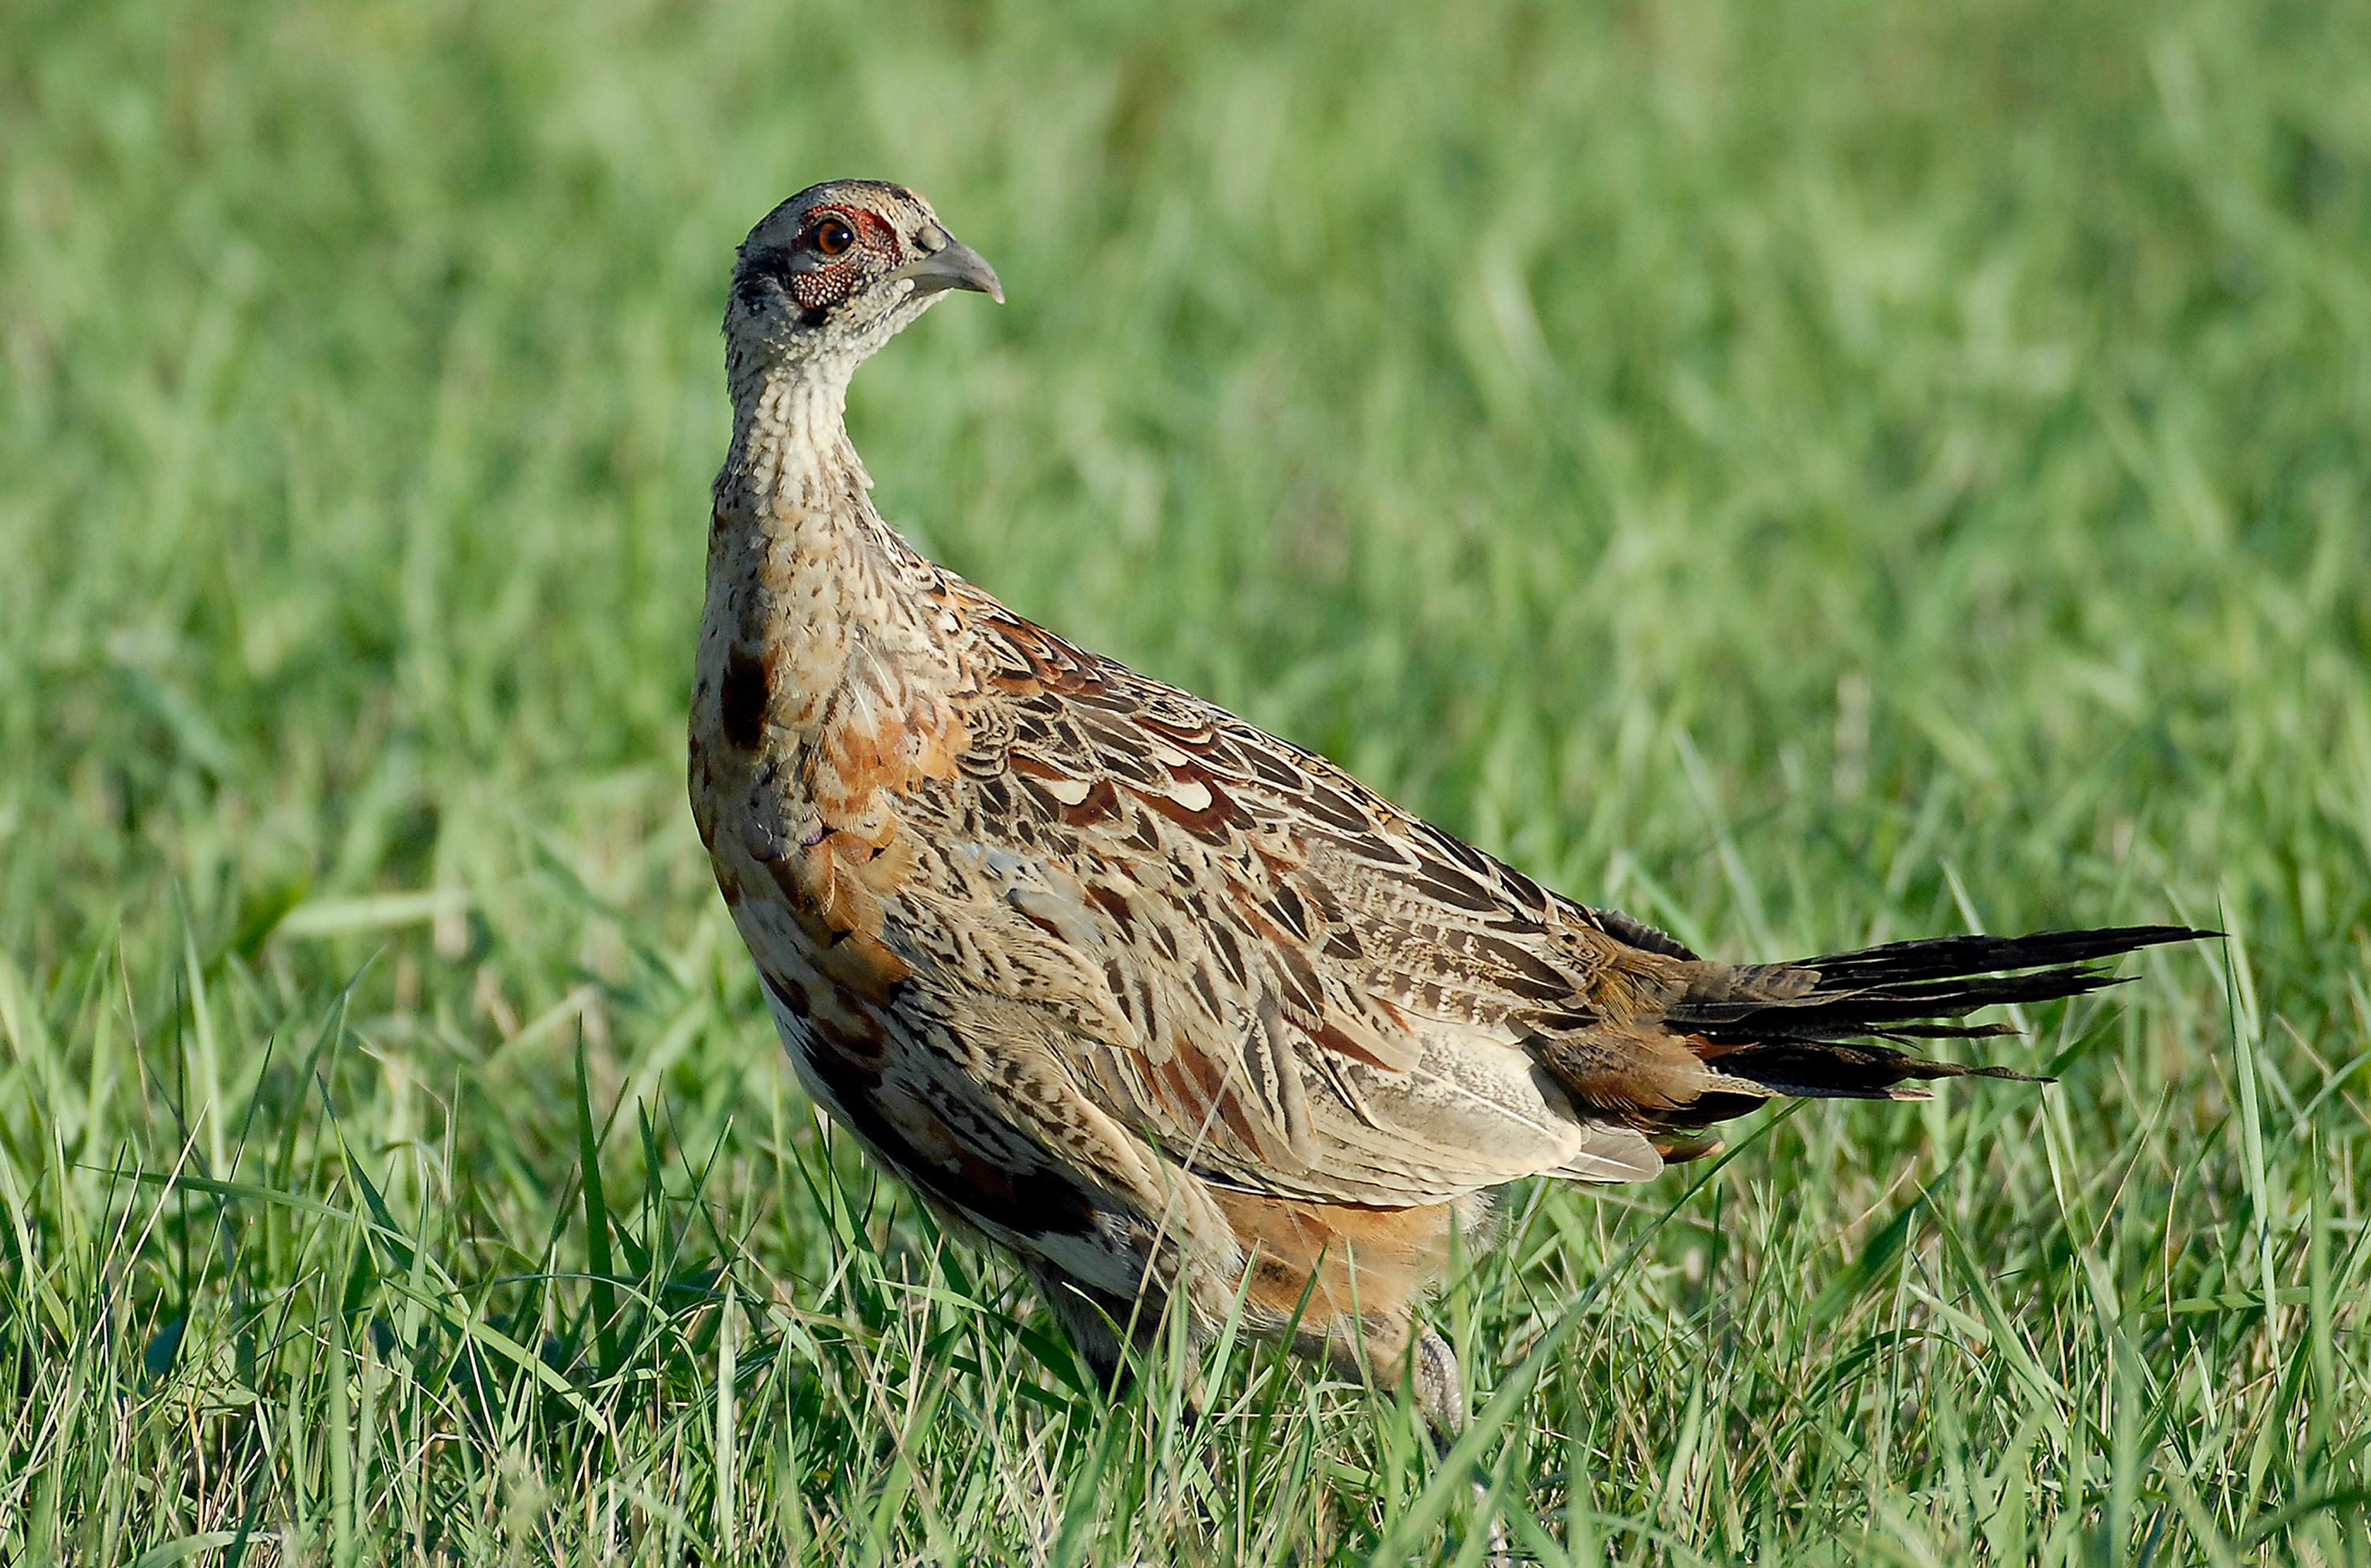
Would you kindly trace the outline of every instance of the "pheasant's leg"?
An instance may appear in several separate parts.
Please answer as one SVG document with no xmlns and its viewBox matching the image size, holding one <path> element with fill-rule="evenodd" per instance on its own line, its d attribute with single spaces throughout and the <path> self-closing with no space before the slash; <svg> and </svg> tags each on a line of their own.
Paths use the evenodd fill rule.
<svg viewBox="0 0 2371 1568">
<path fill-rule="evenodd" d="M 1462 1373 L 1453 1350 L 1440 1334 L 1428 1326 L 1417 1337 L 1413 1356 L 1414 1390 L 1417 1406 L 1444 1453 L 1467 1425 L 1468 1414 Z"/>
<path fill-rule="evenodd" d="M 1412 1346 L 1407 1352 L 1414 1401 L 1429 1431 L 1437 1449 L 1445 1458 L 1468 1425 L 1469 1416 L 1462 1372 L 1453 1349 L 1435 1330 L 1426 1327 L 1415 1329 Z M 1503 1518 L 1494 1512 L 1488 1517 L 1490 1564 L 1516 1562 Z M 1488 1499 L 1488 1489 L 1478 1477 L 1474 1483 L 1478 1516 Z M 1406 1343 L 1405 1329 L 1400 1343 Z"/>
<path fill-rule="evenodd" d="M 1395 1390 L 1405 1378 L 1415 1404 L 1439 1449 L 1445 1453 L 1465 1428 L 1468 1418 L 1461 1371 L 1453 1350 L 1435 1331 L 1417 1324 L 1405 1312 L 1369 1315 L 1358 1321 L 1359 1346 L 1355 1353 L 1337 1337 L 1332 1343 L 1336 1366 L 1348 1376 L 1363 1375 L 1378 1391 Z"/>
</svg>

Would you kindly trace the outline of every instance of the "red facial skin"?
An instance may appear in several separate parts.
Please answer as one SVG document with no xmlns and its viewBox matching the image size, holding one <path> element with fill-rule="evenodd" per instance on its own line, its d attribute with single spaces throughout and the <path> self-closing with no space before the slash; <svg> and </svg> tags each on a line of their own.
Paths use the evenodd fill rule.
<svg viewBox="0 0 2371 1568">
<path fill-rule="evenodd" d="M 824 254 L 816 241 L 819 231 L 827 221 L 835 219 L 848 225 L 857 239 L 823 267 L 793 274 L 788 283 L 793 299 L 804 309 L 822 309 L 846 300 L 858 281 L 858 262 L 868 255 L 894 266 L 900 259 L 903 248 L 894 225 L 875 213 L 859 207 L 823 205 L 809 213 L 802 231 L 799 246 L 819 255 Z"/>
</svg>

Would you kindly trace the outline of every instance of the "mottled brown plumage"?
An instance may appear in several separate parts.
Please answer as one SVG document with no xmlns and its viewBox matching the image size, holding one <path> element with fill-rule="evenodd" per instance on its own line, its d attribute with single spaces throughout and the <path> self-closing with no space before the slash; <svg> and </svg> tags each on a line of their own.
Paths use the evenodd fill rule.
<svg viewBox="0 0 2371 1568">
<path fill-rule="evenodd" d="M 1994 1031 L 1947 1022 L 1987 1003 L 2076 995 L 2105 982 L 2082 961 L 2192 934 L 2172 928 L 1903 944 L 1791 964 L 1743 967 L 1706 961 L 1627 917 L 1581 906 L 1384 801 L 1330 764 L 1197 698 L 1074 646 L 913 551 L 877 516 L 840 410 L 855 366 L 952 287 L 1001 294 L 992 271 L 901 187 L 846 180 L 808 190 L 767 215 L 740 249 L 726 324 L 734 433 L 716 490 L 690 744 L 690 790 L 701 835 L 798 1072 L 816 1099 L 953 1227 L 1012 1249 L 1099 1366 L 1116 1365 L 1121 1333 L 1174 1308 L 1206 1332 L 1243 1298 L 1252 1326 L 1388 1381 L 1413 1366 L 1424 1411 L 1443 1429 L 1463 1419 L 1456 1364 L 1414 1316 L 1461 1238 L 1479 1241 L 1491 1190 L 1528 1175 L 1634 1182 L 1711 1147 L 1702 1128 L 1783 1094 L 1915 1098 L 1915 1080 L 1963 1072 L 1873 1042 Z"/>
</svg>

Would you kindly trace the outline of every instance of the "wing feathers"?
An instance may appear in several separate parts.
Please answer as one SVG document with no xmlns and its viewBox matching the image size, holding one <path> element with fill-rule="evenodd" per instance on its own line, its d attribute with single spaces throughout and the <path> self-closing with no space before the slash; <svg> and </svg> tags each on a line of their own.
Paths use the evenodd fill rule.
<svg viewBox="0 0 2371 1568">
<path fill-rule="evenodd" d="M 913 809 L 939 815 L 923 836 L 1002 873 L 998 899 L 1020 917 L 997 940 L 1061 946 L 1068 959 L 945 966 L 917 977 L 951 989 L 1043 973 L 1088 977 L 1093 997 L 1038 999 L 1046 1028 L 1082 1093 L 1113 1119 L 1215 1181 L 1278 1197 L 1388 1205 L 1434 1204 L 1536 1171 L 1590 1181 L 1633 1181 L 1714 1146 L 1690 1129 L 1787 1093 L 1899 1099 L 1937 1076 L 2021 1074 L 1925 1061 L 1880 1043 L 1994 1035 L 2002 1026 L 1958 1021 L 1978 1008 L 2080 995 L 2112 982 L 2093 961 L 2194 934 L 2173 927 L 1890 944 L 1787 965 L 1715 964 L 1627 915 L 1579 906 L 1382 801 L 1336 767 L 1194 698 L 1055 640 L 983 598 L 968 617 L 1003 646 L 955 778 L 908 797 Z"/>
</svg>

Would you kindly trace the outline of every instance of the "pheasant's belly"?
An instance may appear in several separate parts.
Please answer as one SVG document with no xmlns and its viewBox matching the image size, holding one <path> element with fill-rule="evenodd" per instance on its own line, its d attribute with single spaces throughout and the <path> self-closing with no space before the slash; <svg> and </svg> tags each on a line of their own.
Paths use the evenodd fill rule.
<svg viewBox="0 0 2371 1568">
<path fill-rule="evenodd" d="M 916 1190 L 939 1215 L 1086 1286 L 1126 1299 L 1139 1293 L 1158 1247 L 1160 1227 L 1084 1180 L 1023 1132 L 984 1109 L 979 1093 L 936 1072 L 914 1050 L 890 1046 L 878 1059 L 851 1054 L 843 1043 L 788 1004 L 770 983 L 764 986 L 772 1018 L 804 1090 L 878 1162 Z"/>
<path fill-rule="evenodd" d="M 815 1067 L 811 1055 L 815 1047 L 814 1031 L 805 1021 L 792 1018 L 769 997 L 777 1030 L 799 1083 L 809 1098 L 841 1125 L 851 1124 L 848 1110 L 839 1102 L 830 1082 Z"/>
<path fill-rule="evenodd" d="M 828 1074 L 817 1068 L 815 1055 L 826 1048 L 811 1019 L 792 1010 L 761 972 L 761 986 L 769 1012 L 799 1082 L 809 1097 L 844 1127 L 855 1124 L 848 1108 L 839 1101 L 836 1081 L 845 1081 L 845 1074 Z"/>
</svg>

